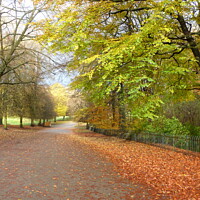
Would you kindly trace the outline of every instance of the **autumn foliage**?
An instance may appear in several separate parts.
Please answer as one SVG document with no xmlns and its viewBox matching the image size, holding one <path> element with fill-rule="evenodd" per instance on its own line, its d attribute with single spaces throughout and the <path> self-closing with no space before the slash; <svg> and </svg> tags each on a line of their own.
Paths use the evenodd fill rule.
<svg viewBox="0 0 200 200">
<path fill-rule="evenodd" d="M 174 103 L 192 101 L 196 98 L 193 92 L 195 89 L 196 82 L 199 78 L 200 59 L 199 38 L 200 23 L 199 22 L 199 1 L 190 0 L 186 1 L 164 0 L 160 1 L 144 0 L 121 0 L 101 1 L 97 0 L 85 1 L 78 0 L 70 1 L 48 1 L 49 9 L 52 7 L 53 11 L 56 15 L 40 22 L 36 26 L 40 31 L 37 40 L 54 52 L 62 52 L 70 59 L 67 63 L 67 70 L 76 74 L 71 85 L 75 90 L 81 91 L 82 95 L 90 102 L 95 105 L 92 112 L 99 114 L 91 119 L 92 123 L 97 122 L 95 126 L 102 127 L 102 121 L 107 120 L 103 126 L 107 128 L 115 126 L 111 121 L 116 122 L 119 120 L 118 126 L 122 129 L 129 127 L 129 116 L 132 120 L 152 120 L 163 115 L 163 110 L 162 105 L 167 106 Z M 109 108 L 107 114 L 104 114 L 105 110 L 103 107 L 109 105 L 118 110 L 119 116 L 112 119 Z M 45 2 L 43 0 L 34 2 Z M 105 117 L 98 120 L 100 116 Z M 162 112 L 157 112 L 159 108 Z"/>
<path fill-rule="evenodd" d="M 111 109 L 107 106 L 93 106 L 95 107 L 91 107 L 87 110 L 88 116 L 87 122 L 94 125 L 99 128 L 110 129 L 115 129 L 119 128 L 119 114 L 117 113 L 115 113 L 115 117 L 113 120 L 113 114 Z"/>
<path fill-rule="evenodd" d="M 200 198 L 200 154 L 193 155 L 186 151 L 182 150 L 177 152 L 157 147 L 135 142 L 129 141 L 124 140 L 113 137 L 104 136 L 100 134 L 89 132 L 81 133 L 80 130 L 76 130 L 76 134 L 72 136 L 76 140 L 101 153 L 113 162 L 116 166 L 116 170 L 120 172 L 124 177 L 131 179 L 134 183 L 139 182 L 150 186 L 155 197 L 155 199 L 192 199 L 196 200 Z"/>
</svg>

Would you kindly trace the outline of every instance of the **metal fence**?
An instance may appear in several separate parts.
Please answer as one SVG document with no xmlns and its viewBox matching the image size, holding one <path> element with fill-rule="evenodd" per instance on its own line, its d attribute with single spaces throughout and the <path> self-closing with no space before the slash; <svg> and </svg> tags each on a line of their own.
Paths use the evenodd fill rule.
<svg viewBox="0 0 200 200">
<path fill-rule="evenodd" d="M 150 144 L 161 144 L 161 145 L 166 147 L 169 146 L 182 149 L 188 150 L 196 152 L 200 152 L 200 136 L 190 136 L 186 135 L 178 136 L 161 135 L 149 133 L 141 133 L 129 132 L 125 132 L 121 130 L 107 129 L 102 129 L 96 128 L 92 126 L 88 126 L 88 128 L 92 131 L 106 135 L 120 137 L 118 138 L 122 138 L 134 141 L 139 142 Z"/>
</svg>

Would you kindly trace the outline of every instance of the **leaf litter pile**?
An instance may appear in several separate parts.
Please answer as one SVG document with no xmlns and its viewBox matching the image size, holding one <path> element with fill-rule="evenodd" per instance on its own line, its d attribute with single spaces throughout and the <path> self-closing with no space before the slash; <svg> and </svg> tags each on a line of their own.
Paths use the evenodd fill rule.
<svg viewBox="0 0 200 200">
<path fill-rule="evenodd" d="M 190 200 L 196 200 L 200 199 L 200 157 L 198 153 L 195 155 L 185 154 L 184 151 L 177 152 L 167 149 L 160 148 L 158 147 L 117 138 L 113 137 L 106 136 L 81 129 L 77 128 L 74 132 L 76 133 L 71 136 L 75 140 L 103 154 L 115 164 L 116 170 L 120 172 L 123 177 L 128 178 L 134 182 L 138 181 L 139 182 L 147 185 L 152 188 L 156 199 L 160 199 L 162 195 L 169 197 L 169 199 L 174 199 L 181 200 L 185 199 Z"/>
</svg>

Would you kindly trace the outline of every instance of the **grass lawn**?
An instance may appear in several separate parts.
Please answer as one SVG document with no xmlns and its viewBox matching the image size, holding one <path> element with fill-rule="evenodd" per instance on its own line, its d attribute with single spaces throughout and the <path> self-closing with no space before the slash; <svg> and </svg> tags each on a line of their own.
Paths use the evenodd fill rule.
<svg viewBox="0 0 200 200">
<path fill-rule="evenodd" d="M 18 117 L 9 117 L 8 120 L 8 125 L 20 125 L 20 118 Z M 23 125 L 26 125 L 27 126 L 31 124 L 31 119 L 29 118 L 23 118 Z M 57 121 L 62 121 L 63 119 L 62 115 L 61 117 L 57 117 L 57 119 L 56 117 Z M 39 121 L 37 120 L 33 121 L 36 123 L 34 124 L 38 124 Z M 68 120 L 69 117 L 65 117 L 65 120 Z M 51 122 L 55 121 L 52 119 L 48 121 L 53 121 Z"/>
<path fill-rule="evenodd" d="M 20 118 L 18 117 L 9 117 L 7 122 L 9 126 L 10 125 L 19 125 L 20 123 Z M 23 125 L 30 125 L 31 121 L 29 118 L 23 118 Z"/>
</svg>

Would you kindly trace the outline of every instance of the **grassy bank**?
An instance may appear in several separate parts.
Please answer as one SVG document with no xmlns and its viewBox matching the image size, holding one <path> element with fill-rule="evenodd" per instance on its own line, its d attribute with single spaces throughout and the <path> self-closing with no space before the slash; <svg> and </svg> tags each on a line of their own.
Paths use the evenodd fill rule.
<svg viewBox="0 0 200 200">
<path fill-rule="evenodd" d="M 8 120 L 8 125 L 20 125 L 20 118 L 18 117 L 9 117 Z M 23 118 L 23 125 L 25 126 L 29 126 L 31 123 L 31 119 L 29 118 Z M 61 116 L 62 117 L 57 117 L 56 120 L 59 121 L 63 121 L 63 117 Z M 37 120 L 33 121 L 36 123 L 34 124 L 38 124 L 39 121 Z M 53 119 L 48 120 L 53 122 L 55 120 Z M 65 120 L 68 120 L 69 118 L 70 117 L 66 117 Z"/>
</svg>

